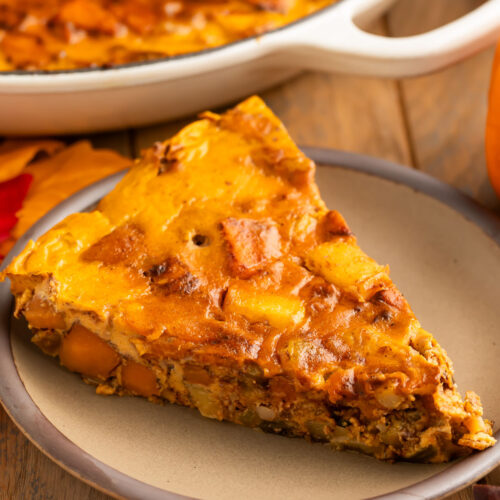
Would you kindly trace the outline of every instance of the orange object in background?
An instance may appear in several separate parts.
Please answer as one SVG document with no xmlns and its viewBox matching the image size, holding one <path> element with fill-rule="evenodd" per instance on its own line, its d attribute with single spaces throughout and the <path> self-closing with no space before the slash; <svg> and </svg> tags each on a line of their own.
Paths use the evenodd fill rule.
<svg viewBox="0 0 500 500">
<path fill-rule="evenodd" d="M 499 41 L 493 65 L 491 79 L 489 95 L 489 105 L 486 129 L 486 159 L 490 180 L 498 196 L 500 197 L 500 43 Z"/>
<path fill-rule="evenodd" d="M 79 190 L 105 177 L 130 166 L 131 160 L 122 156 L 115 151 L 94 149 L 88 141 L 79 141 L 68 146 L 60 141 L 50 140 L 8 139 L 0 143 L 0 263 L 19 237 L 42 216 L 59 203 Z"/>
</svg>

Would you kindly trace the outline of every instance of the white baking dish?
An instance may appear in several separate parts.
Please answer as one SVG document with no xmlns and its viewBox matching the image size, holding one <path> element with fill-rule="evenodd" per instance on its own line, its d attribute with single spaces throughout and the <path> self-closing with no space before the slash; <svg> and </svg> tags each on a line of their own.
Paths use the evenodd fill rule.
<svg viewBox="0 0 500 500">
<path fill-rule="evenodd" d="M 500 0 L 490 0 L 469 14 L 441 28 L 416 36 L 401 38 L 386 38 L 364 32 L 357 26 L 383 12 L 394 0 L 342 0 L 328 8 L 276 31 L 211 50 L 163 60 L 132 64 L 110 69 L 89 69 L 52 73 L 16 72 L 0 74 L 0 135 L 68 134 L 138 126 L 174 118 L 230 102 L 280 82 L 304 69 L 351 73 L 379 76 L 404 77 L 426 73 L 453 63 L 485 47 L 496 39 L 500 32 Z"/>
</svg>

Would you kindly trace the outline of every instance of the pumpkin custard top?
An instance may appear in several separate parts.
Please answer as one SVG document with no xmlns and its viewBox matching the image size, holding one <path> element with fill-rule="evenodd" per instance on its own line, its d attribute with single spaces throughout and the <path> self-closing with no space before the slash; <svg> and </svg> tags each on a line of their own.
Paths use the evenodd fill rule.
<svg viewBox="0 0 500 500">
<path fill-rule="evenodd" d="M 338 0 L 0 0 L 0 71 L 25 70 L 63 70 L 90 67 L 105 67 L 190 53 L 227 44 L 242 39 L 261 34 L 293 22 L 333 3 Z"/>
<path fill-rule="evenodd" d="M 29 288 L 72 321 L 77 321 L 111 342 L 126 356 L 160 362 L 166 359 L 191 359 L 202 364 L 237 366 L 256 364 L 265 375 L 288 374 L 306 389 L 326 390 L 332 402 L 371 394 L 382 385 L 402 398 L 436 393 L 454 386 L 448 359 L 431 335 L 421 329 L 411 310 L 388 276 L 388 270 L 362 252 L 341 214 L 326 209 L 314 181 L 315 165 L 293 144 L 284 127 L 259 98 L 253 97 L 222 115 L 207 113 L 169 140 L 148 149 L 111 193 L 90 213 L 74 213 L 27 247 L 6 270 L 16 295 Z"/>
</svg>

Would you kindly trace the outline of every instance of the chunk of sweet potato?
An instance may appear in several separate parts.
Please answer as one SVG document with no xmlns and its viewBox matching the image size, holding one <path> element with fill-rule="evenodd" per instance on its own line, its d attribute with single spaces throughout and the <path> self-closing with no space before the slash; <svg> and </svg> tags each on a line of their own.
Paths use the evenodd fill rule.
<svg viewBox="0 0 500 500">
<path fill-rule="evenodd" d="M 72 328 L 68 334 L 63 338 L 59 355 L 61 364 L 70 370 L 91 377 L 99 379 L 104 379 L 108 378 L 111 372 L 120 363 L 120 358 L 113 348 L 95 334 L 83 326 L 76 324 Z"/>
<path fill-rule="evenodd" d="M 209 385 L 212 383 L 212 379 L 210 375 L 207 370 L 201 367 L 195 366 L 185 365 L 183 368 L 184 380 L 187 382 L 192 384 Z"/>
<path fill-rule="evenodd" d="M 16 68 L 23 69 L 27 69 L 40 68 L 46 66 L 50 61 L 50 55 L 40 40 L 35 36 L 29 34 L 14 32 L 7 32 L 3 37 L 0 43 L 0 48 L 7 58 Z"/>
<path fill-rule="evenodd" d="M 64 329 L 66 326 L 64 315 L 56 312 L 52 306 L 48 302 L 44 301 L 37 296 L 34 296 L 32 300 L 28 303 L 23 312 L 24 315 L 31 327 L 38 329 L 54 329 L 52 330 Z"/>
<path fill-rule="evenodd" d="M 127 361 L 127 363 L 122 366 L 121 377 L 123 386 L 134 394 L 140 395 L 145 397 L 149 397 L 158 393 L 156 383 L 156 376 L 151 370 L 144 366 L 133 361 Z"/>
<path fill-rule="evenodd" d="M 119 24 L 114 16 L 107 10 L 97 2 L 86 1 L 82 0 L 73 0 L 64 3 L 60 10 L 58 15 L 59 21 L 66 23 L 70 23 L 77 28 L 92 32 L 114 35 L 118 31 Z"/>
</svg>

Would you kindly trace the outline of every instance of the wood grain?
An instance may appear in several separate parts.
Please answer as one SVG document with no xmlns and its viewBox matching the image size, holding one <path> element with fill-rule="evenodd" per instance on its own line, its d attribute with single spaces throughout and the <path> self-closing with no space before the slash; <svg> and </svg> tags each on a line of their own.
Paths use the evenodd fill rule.
<svg viewBox="0 0 500 500">
<path fill-rule="evenodd" d="M 75 478 L 54 463 L 29 442 L 8 417 L 0 406 L 0 500 L 51 500 L 74 499 L 105 500 L 110 498 Z"/>
<path fill-rule="evenodd" d="M 487 104 L 487 94 L 493 53 L 491 49 L 436 74 L 402 81 L 400 87 L 403 107 L 405 111 L 414 163 L 417 168 L 455 186 L 490 208 L 500 211 L 500 202 L 494 193 L 488 180 L 485 164 L 484 138 Z M 483 2 L 479 0 L 441 0 L 433 2 L 426 0 L 401 0 L 391 11 L 387 18 L 388 31 L 395 36 L 407 36 L 444 24 L 473 9 Z M 417 17 L 420 23 L 415 23 Z"/>
<path fill-rule="evenodd" d="M 404 81 L 385 80 L 313 73 L 306 73 L 285 84 L 266 92 L 262 96 L 283 121 L 296 141 L 303 145 L 331 147 L 368 154 L 413 166 L 445 181 L 474 196 L 478 201 L 500 211 L 500 203 L 490 187 L 486 176 L 483 139 L 487 89 L 492 55 L 491 49 L 436 74 Z M 0 408 L 0 500 L 28 500 L 77 499 L 102 500 L 110 498 L 79 481 L 53 463 L 34 447 L 17 429 Z M 384 19 L 370 28 L 374 33 L 398 36 L 414 34 L 444 23 L 459 16 L 479 4 L 481 0 L 401 0 Z M 96 135 L 89 137 L 97 147 L 110 147 L 133 157 L 153 142 L 169 137 L 192 118 L 139 130 Z M 473 500 L 471 487 L 450 496 L 450 500 Z M 489 484 L 500 484 L 500 468 L 484 478 Z"/>
</svg>

